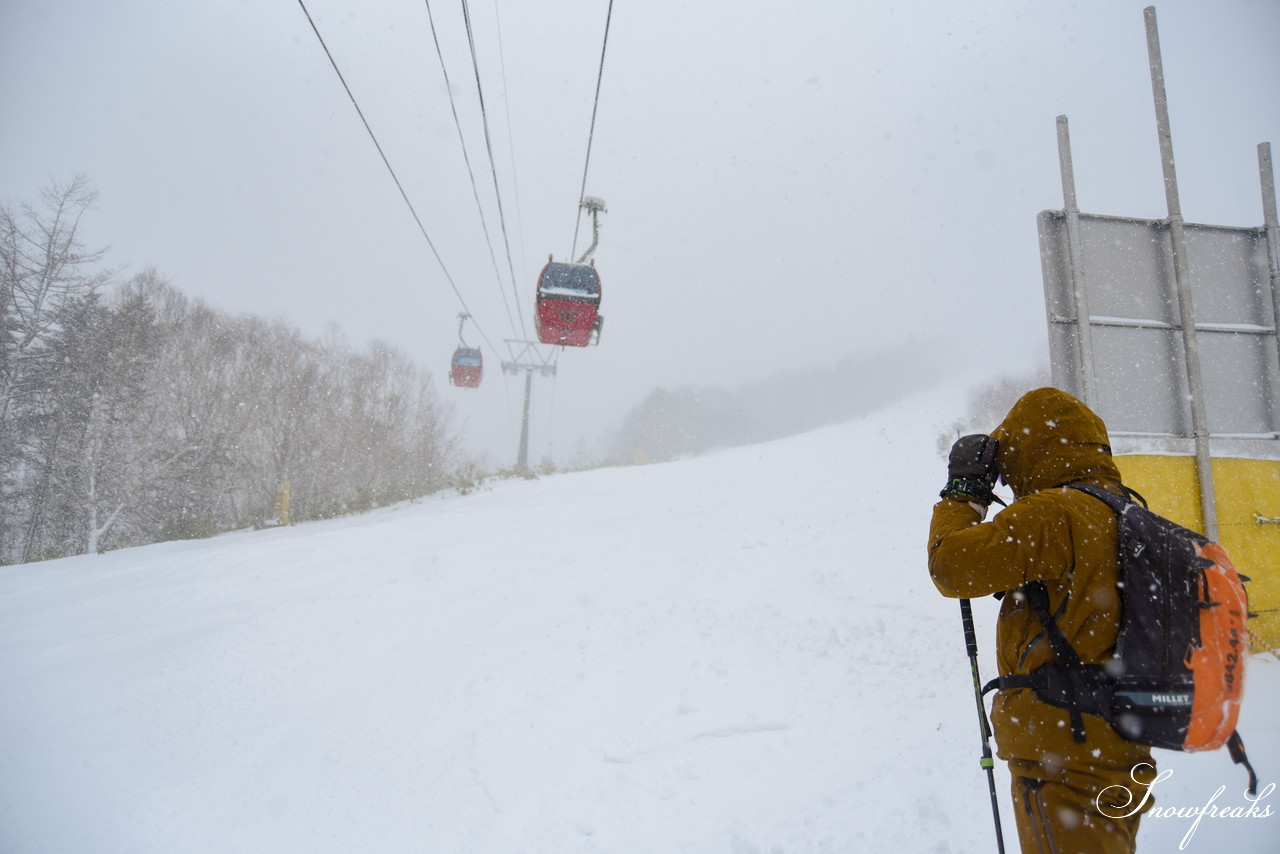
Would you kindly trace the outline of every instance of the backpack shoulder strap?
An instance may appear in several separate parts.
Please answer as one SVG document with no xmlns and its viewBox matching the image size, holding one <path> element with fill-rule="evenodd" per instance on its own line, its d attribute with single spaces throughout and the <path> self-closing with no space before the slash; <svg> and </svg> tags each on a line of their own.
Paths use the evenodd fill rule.
<svg viewBox="0 0 1280 854">
<path fill-rule="evenodd" d="M 1124 509 L 1130 502 L 1128 497 L 1122 497 L 1104 489 L 1086 484 L 1066 484 L 1067 487 L 1090 495 L 1105 503 L 1119 516 L 1123 515 Z"/>
<path fill-rule="evenodd" d="M 1050 610 L 1050 603 L 1046 587 L 1043 582 L 1038 580 L 1025 583 L 1021 589 L 1028 604 L 1044 628 L 1046 636 L 1059 662 L 1068 672 L 1082 675 L 1085 671 L 1085 665 L 1059 627 Z M 1085 734 L 1078 693 L 1075 689 L 1076 680 L 1069 678 L 1064 681 L 1068 692 L 1069 711 L 1072 725 L 1073 738 L 1078 743 L 1085 742 Z"/>
</svg>

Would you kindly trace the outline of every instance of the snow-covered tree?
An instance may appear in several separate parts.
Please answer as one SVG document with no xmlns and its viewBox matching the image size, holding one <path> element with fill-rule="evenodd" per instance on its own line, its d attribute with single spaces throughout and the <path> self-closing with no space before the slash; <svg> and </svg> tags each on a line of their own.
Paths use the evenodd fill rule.
<svg viewBox="0 0 1280 854">
<path fill-rule="evenodd" d="M 420 496 L 447 484 L 457 447 L 449 410 L 437 399 L 430 376 L 388 343 L 354 352 L 335 331 L 321 341 L 309 340 L 284 322 L 226 314 L 181 294 L 153 270 L 146 270 L 110 291 L 103 287 L 112 275 L 98 268 L 102 254 L 84 251 L 77 237 L 81 217 L 94 198 L 83 179 L 45 191 L 40 205 L 0 210 L 0 527 L 0 562 L 25 561 L 172 538 L 199 536 L 260 523 L 273 516 L 277 484 L 291 483 L 294 520 L 321 518 Z"/>
<path fill-rule="evenodd" d="M 65 184 L 52 184 L 40 192 L 37 203 L 0 204 L 0 519 L 0 561 L 27 549 L 25 543 L 30 540 L 35 508 L 32 502 L 33 490 L 47 488 L 39 482 L 41 461 L 34 446 L 33 426 L 44 422 L 39 417 L 40 398 L 45 392 L 40 377 L 47 375 L 51 339 L 68 316 L 68 306 L 78 302 L 83 308 L 112 274 L 99 267 L 103 252 L 87 250 L 79 238 L 82 219 L 96 198 L 86 179 L 78 176 Z M 38 440 L 46 446 L 63 438 L 46 436 Z"/>
</svg>

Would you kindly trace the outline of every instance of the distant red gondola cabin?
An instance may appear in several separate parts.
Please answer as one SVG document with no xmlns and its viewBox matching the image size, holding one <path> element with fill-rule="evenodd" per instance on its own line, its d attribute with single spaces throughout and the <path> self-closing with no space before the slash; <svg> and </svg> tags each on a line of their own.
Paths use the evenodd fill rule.
<svg viewBox="0 0 1280 854">
<path fill-rule="evenodd" d="M 477 348 L 463 347 L 458 347 L 452 357 L 450 373 L 450 382 L 456 386 L 466 388 L 475 388 L 480 385 L 483 371 L 483 362 L 481 350 Z"/>
<path fill-rule="evenodd" d="M 603 317 L 599 315 L 601 288 L 598 274 L 593 265 L 551 261 L 543 268 L 538 281 L 536 302 L 535 325 L 540 343 L 580 347 L 598 343 Z"/>
</svg>

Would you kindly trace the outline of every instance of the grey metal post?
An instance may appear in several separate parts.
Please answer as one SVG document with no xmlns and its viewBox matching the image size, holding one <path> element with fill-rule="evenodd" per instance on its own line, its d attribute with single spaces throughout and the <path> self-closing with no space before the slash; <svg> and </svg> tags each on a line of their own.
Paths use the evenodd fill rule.
<svg viewBox="0 0 1280 854">
<path fill-rule="evenodd" d="M 530 413 L 532 370 L 525 369 L 526 377 L 521 433 L 517 464 L 517 468 L 521 470 L 528 470 L 528 444 Z"/>
<path fill-rule="evenodd" d="M 1217 517 L 1208 430 L 1187 262 L 1183 219 L 1181 214 L 1158 32 L 1155 7 L 1147 7 L 1144 12 L 1151 75 L 1163 169 L 1176 288 L 1179 306 L 1189 394 L 1202 511 L 1206 537 L 1217 540 Z"/>
<path fill-rule="evenodd" d="M 1067 116 L 1061 114 L 1057 119 L 1057 133 L 1067 230 L 1068 256 L 1068 275 L 1074 299 L 1078 329 L 1079 351 L 1077 355 L 1077 374 L 1080 378 L 1082 399 L 1088 406 L 1097 407 L 1094 385 L 1095 379 L 1090 317 L 1086 284 L 1084 278 L 1083 257 L 1079 226 L 1079 210 L 1077 201 Z"/>
<path fill-rule="evenodd" d="M 520 345 L 521 349 L 512 361 L 501 362 L 504 373 L 515 375 L 523 371 L 526 377 L 520 442 L 518 452 L 517 469 L 528 471 L 528 440 L 530 417 L 531 387 L 533 372 L 536 371 L 543 376 L 556 376 L 556 367 L 551 354 L 540 356 L 536 342 L 507 339 L 507 345 Z"/>
<path fill-rule="evenodd" d="M 1264 217 L 1265 236 L 1268 250 L 1268 261 L 1273 313 L 1273 324 L 1277 341 L 1277 347 L 1280 351 L 1280 224 L 1278 224 L 1275 182 L 1270 143 L 1263 142 L 1257 146 Z"/>
</svg>

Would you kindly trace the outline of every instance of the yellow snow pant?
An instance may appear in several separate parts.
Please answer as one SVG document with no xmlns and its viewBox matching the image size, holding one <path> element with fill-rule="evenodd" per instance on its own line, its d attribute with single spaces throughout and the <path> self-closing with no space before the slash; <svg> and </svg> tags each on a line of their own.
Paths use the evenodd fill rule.
<svg viewBox="0 0 1280 854">
<path fill-rule="evenodd" d="M 1012 760 L 1008 763 L 1012 778 L 1013 802 L 1022 854 L 1134 854 L 1140 816 L 1154 804 L 1148 789 L 1154 777 L 1154 767 L 1144 766 L 1123 773 L 1106 770 L 1092 772 L 1050 767 L 1035 762 Z"/>
</svg>

